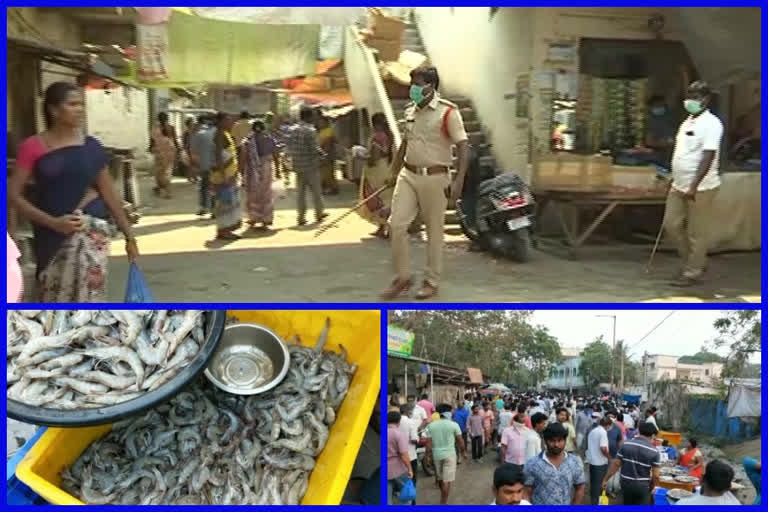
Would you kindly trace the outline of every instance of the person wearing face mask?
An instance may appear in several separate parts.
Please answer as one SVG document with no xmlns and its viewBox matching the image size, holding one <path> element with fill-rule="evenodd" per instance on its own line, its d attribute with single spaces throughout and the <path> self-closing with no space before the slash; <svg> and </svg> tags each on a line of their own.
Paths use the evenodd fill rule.
<svg viewBox="0 0 768 512">
<path fill-rule="evenodd" d="M 414 102 L 405 111 L 406 124 L 402 142 L 392 163 L 390 183 L 395 182 L 390 219 L 390 225 L 394 267 L 396 275 L 392 283 L 381 295 L 383 299 L 390 300 L 408 293 L 411 286 L 410 260 L 408 246 L 408 228 L 417 215 L 421 216 L 428 228 L 427 263 L 421 288 L 415 298 L 426 299 L 436 296 L 441 275 L 444 219 L 449 196 L 454 202 L 460 196 L 468 164 L 468 140 L 459 109 L 456 105 L 440 97 L 438 92 L 439 76 L 435 67 L 421 67 L 411 71 L 410 99 Z M 452 145 L 456 145 L 458 160 L 458 172 L 452 184 L 450 180 L 449 169 L 453 162 Z"/>
<path fill-rule="evenodd" d="M 431 422 L 426 430 L 426 457 L 434 461 L 436 476 L 441 492 L 441 504 L 447 504 L 450 492 L 451 484 L 455 479 L 457 463 L 457 458 L 455 447 L 457 443 L 465 462 L 469 458 L 461 435 L 461 431 L 458 425 L 452 421 L 452 406 L 442 403 L 437 405 L 436 412 L 440 415 L 440 419 Z"/>
<path fill-rule="evenodd" d="M 675 284 L 679 286 L 690 286 L 700 280 L 705 270 L 709 246 L 708 229 L 711 219 L 712 203 L 720 185 L 719 170 L 720 147 L 723 134 L 723 123 L 709 111 L 712 95 L 710 87 L 704 81 L 696 81 L 689 86 L 684 106 L 689 115 L 678 130 L 672 160 L 672 186 L 667 198 L 664 225 L 668 234 L 677 244 L 682 263 L 680 274 Z"/>
</svg>

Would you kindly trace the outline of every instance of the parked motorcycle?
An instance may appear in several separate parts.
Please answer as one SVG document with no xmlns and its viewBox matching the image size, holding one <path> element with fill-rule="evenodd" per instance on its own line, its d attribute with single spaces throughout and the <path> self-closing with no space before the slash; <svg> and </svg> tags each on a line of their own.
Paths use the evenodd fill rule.
<svg viewBox="0 0 768 512">
<path fill-rule="evenodd" d="M 483 250 L 490 251 L 519 262 L 527 262 L 530 258 L 532 233 L 535 210 L 535 201 L 528 187 L 518 175 L 507 173 L 495 176 L 492 168 L 481 165 L 478 154 L 474 150 L 471 156 L 467 179 L 460 199 L 456 205 L 457 216 L 463 233 Z"/>
<path fill-rule="evenodd" d="M 427 460 L 426 455 L 426 434 L 425 436 L 426 429 L 424 429 L 419 432 L 419 439 L 417 445 L 417 463 L 421 468 L 425 475 L 429 476 L 433 476 L 435 473 L 434 460 Z M 418 469 L 414 468 L 414 472 Z"/>
</svg>

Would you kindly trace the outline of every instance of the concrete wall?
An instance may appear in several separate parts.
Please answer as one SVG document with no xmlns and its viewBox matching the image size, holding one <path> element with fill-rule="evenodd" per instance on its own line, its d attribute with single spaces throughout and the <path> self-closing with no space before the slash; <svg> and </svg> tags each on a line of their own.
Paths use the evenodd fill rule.
<svg viewBox="0 0 768 512">
<path fill-rule="evenodd" d="M 104 145 L 119 148 L 132 148 L 137 155 L 145 152 L 149 145 L 149 134 L 147 123 L 149 113 L 148 90 L 124 87 L 108 90 L 90 90 L 86 91 L 87 121 L 88 133 L 98 138 Z"/>
<path fill-rule="evenodd" d="M 137 150 L 137 156 L 146 151 L 149 144 L 147 90 L 119 88 L 108 91 L 90 90 L 86 92 L 87 133 L 99 138 L 106 145 Z M 53 47 L 68 49 L 78 49 L 86 32 L 74 19 L 57 10 L 43 10 L 32 7 L 9 8 L 7 14 L 7 36 L 26 40 Z M 20 79 L 21 72 L 8 72 L 7 108 L 9 112 L 20 112 L 15 102 L 34 101 L 35 122 L 26 119 L 26 125 L 20 124 L 21 120 L 8 118 L 8 131 L 24 132 L 8 138 L 18 142 L 19 138 L 44 129 L 44 118 L 42 109 L 43 93 L 48 86 L 57 81 L 74 82 L 78 72 L 71 69 L 42 62 L 39 76 L 34 77 L 27 73 Z M 24 67 L 23 71 L 29 71 L 31 66 L 36 66 L 33 60 L 23 58 L 13 65 Z M 103 39 L 99 43 L 109 43 L 109 29 L 103 27 L 90 31 L 102 33 Z M 125 39 L 124 29 L 118 39 Z"/>
<path fill-rule="evenodd" d="M 516 98 L 505 99 L 505 95 L 515 93 L 518 74 L 528 72 L 532 63 L 534 8 L 503 8 L 490 20 L 488 7 L 425 7 L 415 9 L 420 32 L 431 61 L 438 68 L 441 78 L 441 88 L 445 94 L 458 94 L 471 99 L 479 117 L 487 129 L 500 169 L 525 174 L 528 161 L 528 119 L 516 119 Z"/>
</svg>

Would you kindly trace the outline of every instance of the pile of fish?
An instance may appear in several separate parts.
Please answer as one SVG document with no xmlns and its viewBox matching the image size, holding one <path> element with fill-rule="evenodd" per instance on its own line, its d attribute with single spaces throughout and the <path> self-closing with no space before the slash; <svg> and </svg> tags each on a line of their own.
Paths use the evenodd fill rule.
<svg viewBox="0 0 768 512">
<path fill-rule="evenodd" d="M 7 397 L 33 406 L 70 410 L 107 406 L 133 399 L 166 383 L 195 358 L 205 340 L 203 311 L 135 310 L 26 310 L 9 312 L 7 326 Z"/>
<path fill-rule="evenodd" d="M 297 336 L 289 344 L 291 359 L 288 374 L 278 386 L 260 395 L 243 396 L 226 393 L 202 378 L 164 404 L 141 416 L 116 423 L 106 436 L 90 445 L 74 464 L 62 473 L 62 488 L 88 504 L 238 504 L 242 505 L 299 504 L 306 491 L 315 460 L 324 448 L 337 412 L 345 397 L 357 366 L 347 363 L 345 349 L 340 345 L 341 354 L 325 350 L 329 324 L 327 323 L 314 348 L 300 345 Z"/>
</svg>

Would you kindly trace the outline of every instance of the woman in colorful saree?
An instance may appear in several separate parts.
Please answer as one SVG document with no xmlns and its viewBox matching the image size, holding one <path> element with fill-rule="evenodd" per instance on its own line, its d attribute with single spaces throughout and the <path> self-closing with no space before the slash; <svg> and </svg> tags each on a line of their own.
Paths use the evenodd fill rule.
<svg viewBox="0 0 768 512">
<path fill-rule="evenodd" d="M 17 155 L 16 168 L 9 183 L 9 202 L 34 225 L 34 251 L 37 262 L 37 294 L 39 302 L 98 302 L 106 300 L 106 281 L 110 239 L 113 229 L 108 221 L 111 217 L 125 236 L 127 257 L 133 263 L 138 256 L 138 248 L 120 200 L 115 192 L 108 168 L 109 156 L 97 139 L 83 134 L 84 106 L 83 92 L 71 83 L 57 82 L 47 87 L 43 106 L 47 130 L 23 141 Z M 34 198 L 25 198 L 25 185 L 34 182 Z"/>
<path fill-rule="evenodd" d="M 272 187 L 272 168 L 273 160 L 276 160 L 275 143 L 271 135 L 266 132 L 264 122 L 256 119 L 253 123 L 253 131 L 245 140 L 240 149 L 239 163 L 241 168 L 247 200 L 246 205 L 248 224 L 255 229 L 261 223 L 260 229 L 266 229 L 273 224 L 274 202 Z"/>
<path fill-rule="evenodd" d="M 215 148 L 215 162 L 210 179 L 215 198 L 215 205 L 214 209 L 217 227 L 216 238 L 222 240 L 236 240 L 242 238 L 233 231 L 240 228 L 242 223 L 241 214 L 240 192 L 237 181 L 238 167 L 237 148 L 231 132 L 234 120 L 231 115 L 221 112 L 217 116 L 217 131 L 214 138 Z"/>
<path fill-rule="evenodd" d="M 162 111 L 158 116 L 158 123 L 152 128 L 150 150 L 153 154 L 155 159 L 154 169 L 156 184 L 153 190 L 155 194 L 166 199 L 171 199 L 171 180 L 176 163 L 179 149 L 175 128 L 168 121 L 168 114 Z"/>
<path fill-rule="evenodd" d="M 364 168 L 360 186 L 360 200 L 371 195 L 375 191 L 384 185 L 391 174 L 390 168 L 392 156 L 393 137 L 383 113 L 375 113 L 371 120 L 374 132 L 368 144 L 368 157 L 367 164 Z M 390 212 L 392 193 L 392 189 L 388 189 L 371 199 L 362 207 L 358 210 L 361 216 L 378 227 L 377 231 L 372 235 L 382 238 L 388 238 L 388 219 Z"/>
</svg>

